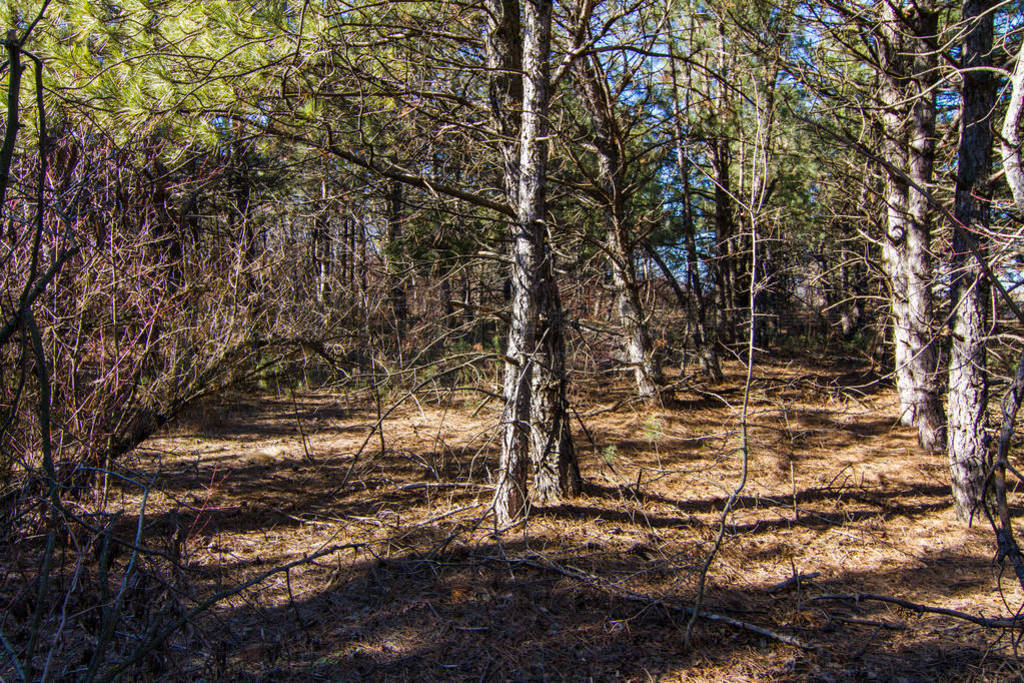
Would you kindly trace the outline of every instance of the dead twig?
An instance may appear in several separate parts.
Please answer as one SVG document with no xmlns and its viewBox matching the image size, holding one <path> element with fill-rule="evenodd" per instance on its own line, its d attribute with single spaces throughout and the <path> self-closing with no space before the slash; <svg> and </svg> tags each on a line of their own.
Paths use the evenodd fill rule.
<svg viewBox="0 0 1024 683">
<path fill-rule="evenodd" d="M 290 389 L 290 395 L 293 407 L 295 420 L 301 439 L 302 446 L 305 459 L 318 470 L 320 470 L 320 465 L 313 457 L 308 446 L 307 438 L 304 430 L 302 424 L 295 395 L 294 389 Z"/>
<path fill-rule="evenodd" d="M 0 641 L 11 660 L 15 670 L 23 682 L 29 680 L 21 664 L 16 652 L 1 630 L 0 631 Z"/>
</svg>

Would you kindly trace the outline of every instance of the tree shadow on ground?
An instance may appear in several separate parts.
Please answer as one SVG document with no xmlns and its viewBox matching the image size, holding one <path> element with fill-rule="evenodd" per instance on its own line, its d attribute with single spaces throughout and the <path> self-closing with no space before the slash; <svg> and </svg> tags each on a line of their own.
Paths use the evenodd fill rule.
<svg viewBox="0 0 1024 683">
<path fill-rule="evenodd" d="M 251 605 L 218 611 L 217 622 L 231 626 L 212 647 L 226 650 L 221 676 L 266 680 L 592 680 L 649 679 L 698 671 L 712 664 L 731 677 L 799 680 L 933 680 L 971 677 L 983 672 L 1018 670 L 1013 659 L 958 638 L 966 628 L 927 616 L 937 634 L 907 643 L 902 629 L 922 627 L 913 614 L 876 603 L 806 605 L 813 591 L 861 590 L 876 584 L 907 580 L 918 568 L 849 572 L 808 588 L 801 603 L 793 596 L 769 595 L 764 587 L 752 586 L 729 599 L 714 592 L 708 594 L 707 607 L 804 640 L 817 651 L 804 651 L 731 627 L 700 621 L 691 650 L 684 646 L 685 615 L 660 603 L 685 606 L 692 597 L 691 589 L 659 591 L 649 602 L 621 595 L 625 577 L 646 575 L 654 563 L 642 557 L 598 548 L 586 556 L 556 562 L 570 563 L 578 577 L 563 575 L 522 540 L 458 548 L 438 554 L 412 553 L 390 558 L 361 560 L 320 580 L 320 588 L 304 598 L 271 606 Z M 947 563 L 979 572 L 989 563 L 985 557 L 930 557 L 936 573 Z M 944 582 L 924 586 L 929 598 L 941 603 Z M 864 624 L 842 622 L 829 616 L 858 616 Z M 901 630 L 878 629 L 870 624 L 884 621 Z M 739 613 L 727 605 L 742 602 Z"/>
<path fill-rule="evenodd" d="M 891 512 L 895 514 L 915 514 L 923 509 L 920 504 L 907 504 L 901 501 L 918 498 L 930 498 L 937 509 L 951 505 L 951 486 L 942 484 L 919 484 L 904 487 L 900 489 L 856 487 L 815 487 L 799 490 L 793 495 L 778 496 L 748 495 L 737 496 L 734 502 L 734 509 L 760 509 L 798 505 L 827 501 L 849 500 L 880 507 L 881 512 Z M 634 500 L 645 503 L 661 503 L 686 513 L 706 513 L 720 511 L 728 500 L 728 496 L 682 500 L 623 485 L 614 487 L 588 482 L 584 484 L 583 494 L 595 498 L 626 500 Z"/>
<path fill-rule="evenodd" d="M 147 515 L 143 538 L 178 534 L 183 523 L 198 538 L 300 526 L 318 519 L 373 518 L 383 510 L 403 510 L 411 516 L 441 495 L 449 505 L 467 505 L 487 493 L 486 471 L 471 464 L 481 456 L 478 448 L 449 448 L 442 452 L 433 452 L 411 459 L 406 452 L 389 450 L 384 453 L 367 452 L 345 482 L 352 459 L 348 457 L 341 466 L 319 467 L 300 459 L 254 463 L 226 468 L 204 457 L 202 465 L 187 465 L 165 469 L 151 487 L 174 502 L 166 511 Z M 114 532 L 115 537 L 127 542 L 135 533 L 135 521 L 126 518 Z M 146 481 L 147 477 L 135 476 L 137 480 Z"/>
<path fill-rule="evenodd" d="M 343 422 L 358 420 L 371 424 L 377 419 L 373 412 L 363 407 L 354 407 L 345 402 L 314 396 L 296 396 L 294 400 L 289 396 L 260 395 L 256 397 L 237 395 L 222 399 L 224 405 L 201 403 L 175 419 L 174 426 L 179 436 L 189 437 L 216 438 L 244 441 L 298 436 L 298 426 L 302 425 L 305 432 L 321 434 L 350 433 L 366 430 L 366 425 L 360 424 L 339 425 Z"/>
</svg>

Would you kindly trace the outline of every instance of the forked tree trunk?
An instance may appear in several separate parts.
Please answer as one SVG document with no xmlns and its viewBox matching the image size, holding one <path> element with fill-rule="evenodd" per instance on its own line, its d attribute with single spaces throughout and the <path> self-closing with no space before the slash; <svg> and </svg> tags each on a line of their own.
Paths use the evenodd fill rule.
<svg viewBox="0 0 1024 683">
<path fill-rule="evenodd" d="M 536 504 L 547 504 L 556 502 L 566 496 L 577 495 L 582 487 L 572 436 L 566 391 L 567 383 L 565 364 L 564 327 L 561 311 L 560 297 L 553 271 L 553 255 L 549 250 L 540 266 L 540 291 L 537 351 L 532 380 L 530 461 L 533 480 L 530 499 Z"/>
<path fill-rule="evenodd" d="M 990 117 L 996 101 L 996 81 L 990 70 L 994 22 L 992 0 L 965 0 L 963 7 L 963 19 L 966 30 L 963 47 L 961 137 L 959 149 L 954 211 L 955 217 L 951 262 L 952 340 L 949 365 L 948 414 L 948 453 L 956 515 L 962 520 L 969 520 L 984 498 L 988 385 L 985 342 L 991 293 L 991 286 L 972 252 L 985 247 L 980 230 L 988 226 L 989 214 L 992 135 Z"/>
<path fill-rule="evenodd" d="M 516 214 L 512 237 L 511 318 L 505 371 L 502 445 L 494 504 L 497 525 L 506 526 L 525 515 L 527 508 L 527 471 L 534 433 L 556 433 L 555 425 L 547 422 L 565 408 L 558 404 L 545 411 L 534 401 L 534 405 L 542 414 L 531 414 L 532 390 L 535 382 L 544 387 L 550 386 L 553 362 L 537 352 L 538 315 L 543 305 L 545 315 L 561 318 L 561 310 L 555 308 L 556 297 L 542 297 L 547 280 L 543 269 L 549 256 L 544 222 L 546 209 L 547 119 L 551 11 L 551 0 L 525 0 L 522 7 L 522 28 L 519 34 L 520 9 L 516 0 L 489 0 L 487 45 L 492 71 L 491 98 L 494 118 L 508 135 L 516 128 L 503 106 L 513 105 L 517 86 L 505 77 L 516 72 L 516 54 L 522 54 L 522 103 L 518 126 L 518 156 L 504 143 L 506 193 Z M 547 362 L 537 363 L 538 355 Z"/>
</svg>

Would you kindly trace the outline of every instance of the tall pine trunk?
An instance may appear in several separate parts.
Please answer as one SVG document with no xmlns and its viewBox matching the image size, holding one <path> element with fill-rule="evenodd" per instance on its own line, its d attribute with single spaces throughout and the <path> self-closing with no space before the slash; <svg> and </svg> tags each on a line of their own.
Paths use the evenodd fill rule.
<svg viewBox="0 0 1024 683">
<path fill-rule="evenodd" d="M 548 81 L 552 0 L 524 0 L 521 16 L 517 0 L 489 0 L 488 5 L 488 33 L 485 41 L 492 74 L 490 88 L 492 115 L 504 138 L 502 146 L 506 193 L 517 218 L 512 225 L 511 315 L 504 383 L 505 408 L 502 420 L 502 445 L 494 504 L 497 525 L 506 526 L 525 515 L 527 508 L 527 472 L 532 454 L 535 471 L 548 472 L 547 458 L 575 457 L 566 444 L 568 423 L 563 386 L 556 388 L 564 379 L 564 351 L 560 329 L 561 311 L 553 280 L 545 223 L 546 195 Z M 560 448 L 541 447 L 541 436 L 553 435 Z M 541 481 L 547 487 L 542 498 L 549 499 L 551 490 L 541 474 Z M 515 116 L 517 95 L 522 100 L 519 116 Z M 551 332 L 551 321 L 558 321 L 556 332 Z M 541 313 L 548 322 L 539 327 Z M 559 488 L 565 490 L 565 479 L 561 479 Z"/>
<path fill-rule="evenodd" d="M 692 297 L 695 316 L 692 343 L 699 360 L 702 372 L 713 382 L 719 382 L 723 380 L 717 349 L 717 327 L 708 315 L 707 304 L 700 272 L 700 258 L 696 243 L 696 231 L 693 213 L 690 165 L 684 146 L 685 142 L 682 125 L 683 111 L 680 106 L 678 92 L 680 86 L 676 66 L 675 45 L 671 37 L 667 40 L 671 81 L 673 145 L 675 149 L 678 173 L 682 189 L 684 239 L 687 252 L 687 283 Z M 688 74 L 685 110 L 689 111 L 691 85 Z M 674 32 L 669 22 L 669 36 Z"/>
<path fill-rule="evenodd" d="M 681 142 L 677 139 L 677 153 L 682 186 L 682 198 L 684 205 L 684 240 L 687 252 L 687 278 L 694 302 L 695 318 L 693 329 L 693 343 L 703 374 L 713 382 L 720 382 L 724 379 L 717 349 L 718 332 L 707 312 L 707 305 L 700 272 L 700 258 L 696 243 L 696 230 L 693 218 L 689 162 L 681 146 Z"/>
<path fill-rule="evenodd" d="M 718 287 L 719 328 L 728 344 L 734 342 L 738 339 L 739 310 L 736 302 L 741 293 L 737 281 L 738 256 L 736 252 L 738 248 L 733 201 L 730 186 L 730 169 L 731 153 L 729 141 L 725 139 L 719 139 L 712 142 L 712 163 L 715 177 L 714 184 L 714 216 L 716 244 L 717 251 L 715 269 Z"/>
<path fill-rule="evenodd" d="M 991 293 L 991 285 L 972 252 L 978 250 L 983 253 L 985 246 L 981 231 L 989 225 L 989 214 L 992 135 L 990 118 L 996 101 L 996 81 L 990 70 L 994 23 L 992 0 L 966 0 L 963 5 L 964 39 L 962 58 L 962 95 L 961 134 L 958 156 L 951 263 L 952 271 L 950 292 L 952 307 L 951 323 L 952 339 L 949 364 L 948 413 L 948 453 L 956 515 L 962 520 L 968 520 L 983 500 L 987 440 L 986 435 L 988 387 L 985 344 Z"/>
<path fill-rule="evenodd" d="M 700 271 L 699 256 L 696 243 L 696 231 L 693 214 L 689 159 L 686 155 L 681 121 L 682 113 L 679 104 L 676 59 L 673 41 L 669 40 L 670 69 L 672 86 L 672 126 L 678 171 L 682 188 L 684 239 L 687 252 L 687 280 L 694 304 L 695 320 L 693 326 L 693 345 L 699 360 L 702 372 L 713 382 L 721 382 L 723 377 L 717 351 L 717 328 L 709 320 Z M 687 110 L 689 107 L 689 94 L 687 94 Z"/>
<path fill-rule="evenodd" d="M 315 284 L 315 295 L 318 303 L 323 304 L 330 295 L 330 280 L 333 257 L 332 239 L 330 219 L 328 218 L 326 181 L 321 181 L 321 201 L 316 215 L 313 220 L 312 240 L 312 254 Z"/>
<path fill-rule="evenodd" d="M 537 316 L 537 303 L 535 295 L 536 269 L 532 236 L 519 219 L 519 144 L 520 120 L 519 109 L 522 104 L 522 80 L 519 75 L 522 64 L 520 13 L 518 0 L 488 0 L 485 42 L 488 57 L 489 93 L 492 116 L 501 137 L 500 147 L 503 164 L 503 179 L 507 201 L 516 212 L 516 219 L 510 223 L 512 263 L 508 290 L 511 305 L 504 374 L 504 406 L 501 425 L 501 448 L 494 500 L 494 509 L 497 526 L 506 526 L 526 513 L 527 500 L 527 468 L 530 439 L 530 411 L 531 367 Z"/>
<path fill-rule="evenodd" d="M 882 102 L 882 157 L 886 165 L 883 171 L 883 197 L 886 209 L 885 234 L 882 245 L 883 262 L 890 289 L 890 300 L 895 364 L 894 373 L 899 405 L 899 420 L 906 426 L 914 425 L 914 383 L 910 365 L 911 352 L 908 325 L 906 243 L 909 222 L 907 208 L 907 185 L 903 175 L 906 157 L 907 135 L 902 104 L 904 100 L 905 58 L 901 29 L 897 24 L 895 9 L 889 3 L 883 3 L 880 46 L 881 72 L 880 94 Z"/>
<path fill-rule="evenodd" d="M 914 98 L 911 111 L 909 135 L 909 177 L 911 181 L 907 190 L 906 277 L 906 313 L 910 355 L 908 359 L 913 380 L 912 412 L 917 426 L 920 446 L 932 452 L 942 452 L 945 446 L 945 417 L 939 394 L 937 345 L 935 340 L 937 328 L 932 305 L 931 286 L 933 270 L 930 255 L 930 206 L 926 192 L 931 185 L 934 165 L 936 101 L 934 87 L 936 81 L 937 51 L 934 41 L 937 31 L 937 13 L 927 0 L 916 3 L 913 19 L 913 58 L 910 96 Z"/>
<path fill-rule="evenodd" d="M 907 40 L 908 24 L 890 3 L 885 3 L 880 33 L 882 119 L 883 129 L 882 155 L 885 162 L 883 195 L 886 205 L 886 232 L 883 244 L 883 259 L 890 285 L 896 384 L 901 423 L 918 427 L 920 444 L 930 450 L 941 450 L 944 444 L 944 421 L 937 388 L 937 362 L 930 290 L 931 266 L 929 255 L 929 203 L 925 193 L 931 181 L 934 152 L 935 103 L 930 84 L 934 77 L 934 60 L 927 40 L 935 34 L 935 14 L 921 5 L 913 22 L 914 40 Z"/>
</svg>

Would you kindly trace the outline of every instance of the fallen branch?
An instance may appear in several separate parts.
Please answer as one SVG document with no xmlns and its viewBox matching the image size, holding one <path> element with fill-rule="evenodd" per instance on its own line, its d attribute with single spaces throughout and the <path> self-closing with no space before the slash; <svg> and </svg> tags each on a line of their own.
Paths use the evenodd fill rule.
<svg viewBox="0 0 1024 683">
<path fill-rule="evenodd" d="M 897 605 L 921 613 L 931 613 L 963 620 L 987 628 L 1002 628 L 1011 629 L 1024 627 L 1024 617 L 998 618 L 987 618 L 947 608 L 929 606 L 894 597 L 867 593 L 856 593 L 852 594 L 826 594 L 809 597 L 813 601 L 824 601 L 828 600 L 857 602 L 866 601 L 874 601 Z"/>
<path fill-rule="evenodd" d="M 487 557 L 486 560 L 498 563 L 515 564 L 553 572 L 563 576 L 584 582 L 614 596 L 650 607 L 660 607 L 703 620 L 723 624 L 759 635 L 803 650 L 812 651 L 818 649 L 794 637 L 780 633 L 752 623 L 705 610 L 695 610 L 690 607 L 666 601 L 660 598 L 647 595 L 609 583 L 601 578 L 572 567 L 562 567 L 550 560 L 541 561 L 525 558 Z"/>
<path fill-rule="evenodd" d="M 901 623 L 889 622 L 882 620 L 873 620 L 854 617 L 847 617 L 829 614 L 829 620 L 861 626 L 872 626 L 877 629 L 900 630 L 906 630 L 907 626 Z M 851 658 L 856 660 L 856 657 Z"/>
</svg>

